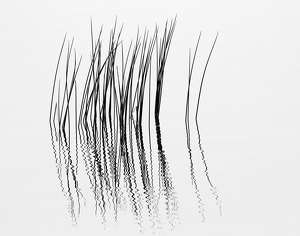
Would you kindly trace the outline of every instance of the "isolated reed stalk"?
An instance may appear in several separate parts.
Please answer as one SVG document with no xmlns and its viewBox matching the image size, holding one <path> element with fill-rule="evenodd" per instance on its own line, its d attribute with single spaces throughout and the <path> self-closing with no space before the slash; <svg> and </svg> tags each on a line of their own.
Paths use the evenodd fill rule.
<svg viewBox="0 0 300 236">
<path fill-rule="evenodd" d="M 61 58 L 62 53 L 64 46 L 66 38 L 66 34 L 65 34 L 62 45 L 60 51 L 57 64 L 56 65 L 56 69 L 54 79 L 53 85 L 51 98 L 50 109 L 49 121 L 51 125 L 52 110 L 53 104 L 54 93 L 57 77 L 58 70 Z M 56 109 L 55 110 L 56 112 Z"/>
<path fill-rule="evenodd" d="M 214 42 L 210 51 L 210 53 L 206 62 L 206 63 L 202 76 L 199 90 L 197 102 L 197 105 L 195 117 L 196 123 L 197 121 L 197 119 L 199 107 L 200 98 L 202 90 L 203 83 L 205 75 L 208 65 L 209 61 L 216 43 L 218 36 L 218 32 L 215 38 Z"/>
</svg>

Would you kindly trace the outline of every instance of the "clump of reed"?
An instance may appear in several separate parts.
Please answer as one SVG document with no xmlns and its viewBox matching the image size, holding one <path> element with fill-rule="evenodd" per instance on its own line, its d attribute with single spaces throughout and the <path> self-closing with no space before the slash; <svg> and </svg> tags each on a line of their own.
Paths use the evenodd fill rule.
<svg viewBox="0 0 300 236">
<path fill-rule="evenodd" d="M 52 135 L 53 129 L 59 146 L 56 150 L 54 139 L 52 141 L 61 185 L 70 202 L 70 211 L 73 219 L 76 219 L 74 210 L 75 202 L 73 198 L 70 182 L 74 181 L 74 190 L 77 194 L 79 203 L 80 190 L 77 178 L 77 165 L 78 161 L 77 140 L 78 135 L 84 151 L 86 147 L 88 156 L 94 155 L 94 161 L 84 157 L 87 170 L 93 170 L 89 175 L 92 186 L 95 191 L 95 199 L 101 199 L 104 195 L 98 196 L 98 186 L 101 193 L 103 189 L 103 181 L 113 192 L 117 202 L 117 196 L 116 192 L 119 187 L 121 166 L 123 165 L 125 178 L 128 186 L 135 186 L 135 171 L 133 158 L 132 135 L 133 124 L 135 128 L 140 152 L 142 172 L 148 168 L 143 155 L 143 149 L 142 124 L 147 84 L 149 93 L 149 112 L 151 100 L 151 76 L 153 53 L 156 45 L 157 61 L 157 86 L 155 102 L 155 117 L 158 118 L 161 101 L 163 80 L 167 57 L 176 22 L 176 18 L 171 23 L 170 27 L 166 24 L 162 38 L 158 38 L 158 27 L 156 26 L 152 36 L 146 28 L 141 37 L 139 30 L 126 51 L 121 36 L 123 26 L 117 31 L 117 21 L 111 31 L 108 46 L 106 51 L 102 39 L 102 27 L 95 40 L 92 23 L 91 24 L 91 57 L 83 91 L 79 104 L 77 97 L 77 75 L 80 68 L 82 57 L 78 61 L 76 52 L 74 48 L 74 39 L 67 43 L 66 63 L 62 65 L 63 52 L 66 46 L 66 34 L 63 40 L 56 66 L 51 97 L 49 120 Z M 71 127 L 75 123 L 76 159 L 72 159 L 70 143 L 71 137 Z M 144 187 L 150 197 L 152 191 L 148 174 L 143 173 Z M 66 182 L 65 187 L 62 178 L 62 158 L 66 164 Z M 137 212 L 136 199 L 132 199 L 134 212 Z M 107 179 L 109 171 L 112 179 Z M 150 115 L 147 121 L 150 127 Z M 100 208 L 104 211 L 104 202 Z M 109 166 L 110 171 L 106 168 Z"/>
<path fill-rule="evenodd" d="M 155 108 L 155 116 L 158 117 L 160 112 L 161 101 L 163 88 L 164 73 L 166 62 L 173 34 L 175 29 L 176 23 L 176 17 L 175 20 L 171 21 L 169 29 L 167 23 L 166 24 L 164 32 L 163 37 L 160 41 L 159 44 L 160 45 L 156 44 L 157 54 L 157 85 L 156 89 Z"/>
<path fill-rule="evenodd" d="M 79 115 L 75 114 L 78 130 L 95 131 L 100 127 L 103 122 L 107 122 L 115 128 L 119 128 L 120 132 L 126 131 L 135 111 L 135 120 L 138 125 L 142 124 L 143 113 L 147 80 L 149 77 L 149 105 L 150 101 L 151 86 L 150 88 L 152 56 L 156 45 L 156 88 L 154 108 L 154 113 L 155 117 L 159 116 L 160 111 L 163 87 L 164 74 L 167 58 L 176 24 L 176 18 L 170 22 L 170 26 L 166 23 L 163 36 L 158 39 L 158 28 L 157 25 L 152 36 L 149 36 L 149 31 L 146 29 L 142 38 L 137 32 L 135 43 L 130 44 L 129 48 L 125 56 L 123 43 L 120 39 L 122 28 L 117 34 L 116 23 L 111 31 L 108 49 L 108 53 L 104 55 L 103 44 L 101 38 L 102 28 L 96 41 L 94 43 L 92 24 L 91 25 L 92 49 L 90 65 L 87 75 L 80 105 Z M 51 99 L 49 121 L 53 126 L 57 126 L 58 132 L 65 132 L 69 120 L 70 112 L 70 102 L 74 89 L 77 96 L 76 81 L 77 74 L 82 58 L 77 62 L 75 49 L 74 51 L 74 67 L 71 76 L 69 71 L 74 39 L 68 43 L 67 56 L 65 68 L 65 76 L 64 81 L 57 78 L 57 74 L 65 44 L 66 35 L 61 46 L 54 79 Z M 121 65 L 117 65 L 117 55 L 121 57 Z"/>
<path fill-rule="evenodd" d="M 79 135 L 82 148 L 86 153 L 83 158 L 97 203 L 102 212 L 105 212 L 105 207 L 103 193 L 104 189 L 109 189 L 109 195 L 113 196 L 115 206 L 119 200 L 117 192 L 120 184 L 120 174 L 122 165 L 126 185 L 130 187 L 130 192 L 134 192 L 135 180 L 135 168 L 133 158 L 133 148 L 132 133 L 134 127 L 144 190 L 150 207 L 150 198 L 154 196 L 153 181 L 147 164 L 142 131 L 143 114 L 145 109 L 146 93 L 148 84 L 148 103 L 149 112 L 148 123 L 150 135 L 151 78 L 154 73 L 156 80 L 156 86 L 154 102 L 154 115 L 156 127 L 158 153 L 161 179 L 167 202 L 176 206 L 174 194 L 166 156 L 162 146 L 161 132 L 159 119 L 163 89 L 164 77 L 169 50 L 176 25 L 176 17 L 170 23 L 166 22 L 162 37 L 159 37 L 159 29 L 156 25 L 152 36 L 146 28 L 141 37 L 139 30 L 131 42 L 128 49 L 124 49 L 124 44 L 121 38 L 123 26 L 117 31 L 117 20 L 110 33 L 108 47 L 105 48 L 102 39 L 103 27 L 95 39 L 91 22 L 91 57 L 81 98 L 79 104 L 77 97 L 77 76 L 81 65 L 82 57 L 78 60 L 76 52 L 73 47 L 74 39 L 67 44 L 66 62 L 62 70 L 64 75 L 60 77 L 58 72 L 60 67 L 66 42 L 66 34 L 61 47 L 55 71 L 51 97 L 49 120 L 52 136 L 52 127 L 59 145 L 57 152 L 53 141 L 54 152 L 57 157 L 58 173 L 61 173 L 61 156 L 65 159 L 67 180 L 67 186 L 70 202 L 70 208 L 74 219 L 75 218 L 74 203 L 69 182 L 69 176 L 73 177 L 74 186 L 78 199 L 82 196 L 77 179 L 77 164 L 78 160 L 77 139 Z M 189 51 L 189 63 L 188 86 L 186 105 L 185 121 L 187 133 L 188 147 L 190 149 L 189 113 L 190 87 L 194 63 L 201 35 L 200 33 L 192 62 L 191 55 Z M 205 66 L 201 81 L 198 95 L 195 119 L 197 124 L 197 117 L 202 86 L 205 74 L 217 37 L 216 37 Z M 74 123 L 75 128 L 76 156 L 75 162 L 71 156 L 70 151 L 71 127 Z M 131 194 L 133 213 L 138 214 L 137 199 Z M 156 67 L 151 66 L 156 58 Z M 191 165 L 192 167 L 192 158 L 190 154 Z M 156 52 L 156 57 L 152 55 Z M 71 58 L 73 54 L 73 63 Z M 195 177 L 193 177 L 196 186 Z"/>
<path fill-rule="evenodd" d="M 58 125 L 58 130 L 60 134 L 66 135 L 65 131 L 67 120 L 70 125 L 70 103 L 72 94 L 75 89 L 76 91 L 76 79 L 79 68 L 81 63 L 82 58 L 81 56 L 78 63 L 77 59 L 76 52 L 74 48 L 74 62 L 73 69 L 70 73 L 71 67 L 71 55 L 73 48 L 74 37 L 71 42 L 72 43 L 68 42 L 67 54 L 65 70 L 65 76 L 64 81 L 59 79 L 57 83 L 57 78 L 58 70 L 63 50 L 65 44 L 66 36 L 65 36 L 61 48 L 56 68 L 54 79 L 51 99 L 49 120 L 50 124 L 54 126 Z M 77 93 L 75 90 L 75 109 L 77 106 Z M 55 93 L 57 96 L 56 101 L 54 101 L 54 97 Z M 61 93 L 61 87 L 63 88 Z M 77 116 L 75 113 L 75 119 Z M 54 110 L 52 109 L 54 105 Z M 57 91 L 54 90 L 57 89 Z"/>
</svg>

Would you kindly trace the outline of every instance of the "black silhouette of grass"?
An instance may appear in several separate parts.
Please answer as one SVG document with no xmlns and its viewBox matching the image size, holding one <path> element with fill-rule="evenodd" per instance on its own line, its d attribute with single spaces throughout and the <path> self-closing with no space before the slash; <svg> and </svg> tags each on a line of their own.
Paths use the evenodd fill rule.
<svg viewBox="0 0 300 236">
<path fill-rule="evenodd" d="M 65 35 L 61 48 L 59 55 L 58 62 L 57 62 L 55 74 L 54 79 L 51 98 L 50 108 L 49 123 L 51 124 L 52 120 L 51 122 L 52 113 L 53 103 L 55 87 L 57 79 L 58 68 L 60 63 L 61 57 L 65 42 L 66 38 L 66 35 Z M 56 102 L 54 114 L 55 116 L 57 105 L 57 104 Z"/>
<path fill-rule="evenodd" d="M 92 51 L 91 60 L 81 100 L 78 119 L 76 117 L 78 124 L 79 132 L 83 129 L 87 130 L 91 127 L 95 128 L 99 127 L 100 123 L 108 119 L 110 123 L 118 117 L 119 125 L 125 128 L 131 125 L 129 121 L 132 117 L 132 113 L 136 111 L 136 121 L 140 126 L 142 122 L 146 86 L 146 82 L 149 74 L 149 105 L 151 90 L 150 83 L 152 55 L 156 44 L 156 83 L 157 83 L 154 106 L 155 116 L 159 117 L 163 88 L 163 81 L 166 62 L 172 38 L 176 24 L 176 18 L 170 22 L 170 26 L 166 23 L 163 35 L 158 41 L 158 27 L 156 27 L 153 36 L 149 38 L 149 33 L 146 29 L 142 41 L 138 32 L 134 45 L 131 43 L 125 60 L 124 55 L 123 43 L 120 39 L 122 28 L 116 37 L 116 24 L 111 32 L 108 51 L 103 62 L 101 60 L 104 54 L 101 38 L 102 28 L 95 43 L 94 44 L 92 24 L 91 22 Z M 50 110 L 49 122 L 54 122 L 54 113 L 57 115 L 58 126 L 60 131 L 65 131 L 66 126 L 69 115 L 69 109 L 71 98 L 76 80 L 77 74 L 82 58 L 77 62 L 75 49 L 73 71 L 70 77 L 70 64 L 74 38 L 68 45 L 66 62 L 65 67 L 65 79 L 57 81 L 57 74 L 66 38 L 65 35 L 61 48 L 57 64 L 53 85 Z M 121 46 L 121 52 L 122 64 L 120 69 L 116 63 L 116 58 Z M 56 103 L 54 100 L 54 93 L 58 93 Z M 137 78 L 134 78 L 136 66 L 137 68 Z M 54 105 L 56 108 L 55 113 L 53 110 Z M 131 53 L 131 60 L 129 58 Z"/>
<path fill-rule="evenodd" d="M 197 119 L 199 107 L 200 98 L 202 90 L 203 83 L 205 75 L 208 65 L 210 59 L 218 37 L 218 32 L 216 36 L 216 37 L 212 46 L 210 53 L 206 62 L 206 63 L 202 76 L 199 90 L 197 102 L 197 105 L 195 119 L 197 123 Z"/>
<path fill-rule="evenodd" d="M 152 55 L 156 40 L 157 40 L 157 34 L 158 28 L 156 28 L 154 34 L 152 38 L 150 38 L 148 49 L 146 49 L 147 46 L 148 32 L 149 31 L 145 32 L 143 41 L 142 45 L 142 49 L 140 58 L 140 62 L 138 75 L 137 94 L 136 119 L 140 126 L 142 122 L 143 107 L 144 101 L 144 96 L 146 84 L 146 80 L 148 76 L 148 73 L 151 68 L 150 66 L 151 64 Z M 149 89 L 150 89 L 150 85 L 149 84 Z"/>
<path fill-rule="evenodd" d="M 156 89 L 155 108 L 155 117 L 159 117 L 161 103 L 163 84 L 164 76 L 164 72 L 167 58 L 173 34 L 175 29 L 176 23 L 176 16 L 174 20 L 175 21 L 171 21 L 169 29 L 167 23 L 166 23 L 164 32 L 162 40 L 161 38 L 158 46 L 158 42 L 156 45 L 157 57 L 157 85 Z"/>
<path fill-rule="evenodd" d="M 196 47 L 194 53 L 192 64 L 191 63 L 191 53 L 189 49 L 189 67 L 188 82 L 188 86 L 186 102 L 186 107 L 185 120 L 186 130 L 189 130 L 189 109 L 190 87 L 192 75 L 194 64 L 198 48 L 200 39 L 201 37 L 201 31 L 200 33 L 197 42 Z"/>
</svg>

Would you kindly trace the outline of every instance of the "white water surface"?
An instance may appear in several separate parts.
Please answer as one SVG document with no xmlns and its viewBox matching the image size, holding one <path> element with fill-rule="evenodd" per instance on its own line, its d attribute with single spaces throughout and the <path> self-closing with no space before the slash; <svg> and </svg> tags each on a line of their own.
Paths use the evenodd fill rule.
<svg viewBox="0 0 300 236">
<path fill-rule="evenodd" d="M 3 0 L 0 9 L 0 111 L 0 144 L 0 235 L 185 235 L 299 235 L 300 201 L 300 127 L 299 123 L 300 117 L 300 54 L 299 3 L 295 1 L 150 1 L 47 1 L 9 1 Z M 94 214 L 94 202 L 90 201 L 89 186 L 82 182 L 88 200 L 82 211 L 77 226 L 73 225 L 68 209 L 68 202 L 61 190 L 52 146 L 48 120 L 53 80 L 57 59 L 65 32 L 69 41 L 74 35 L 74 46 L 78 55 L 83 55 L 82 63 L 78 76 L 78 87 L 83 88 L 90 57 L 90 22 L 92 18 L 95 35 L 103 24 L 103 38 L 108 40 L 109 34 L 117 15 L 119 27 L 123 22 L 122 40 L 126 46 L 135 38 L 138 26 L 141 33 L 146 26 L 152 33 L 157 23 L 162 33 L 166 20 L 171 20 L 177 13 L 177 23 L 166 66 L 161 112 L 161 129 L 163 146 L 177 196 L 180 219 L 173 229 L 165 214 L 164 198 L 159 206 L 163 221 L 154 230 L 146 219 L 141 226 L 134 221 L 130 208 L 121 213 L 117 227 L 110 216 L 105 230 L 100 217 Z M 202 34 L 194 69 L 191 88 L 191 146 L 198 189 L 203 201 L 205 222 L 199 210 L 199 203 L 191 177 L 189 155 L 186 143 L 184 120 L 188 73 L 188 50 L 194 50 L 200 30 Z M 205 175 L 194 119 L 199 85 L 206 60 L 217 32 L 219 36 L 205 77 L 198 118 L 202 144 L 211 180 L 216 188 L 222 207 L 221 215 Z M 158 165 L 154 123 L 152 127 L 154 164 Z"/>
</svg>

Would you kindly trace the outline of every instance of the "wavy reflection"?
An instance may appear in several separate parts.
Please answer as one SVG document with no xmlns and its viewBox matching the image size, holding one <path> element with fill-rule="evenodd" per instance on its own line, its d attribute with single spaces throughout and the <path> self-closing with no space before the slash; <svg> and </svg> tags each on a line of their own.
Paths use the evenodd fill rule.
<svg viewBox="0 0 300 236">
<path fill-rule="evenodd" d="M 172 229 L 174 229 L 176 224 L 179 219 L 178 212 L 178 203 L 175 190 L 173 186 L 172 180 L 171 176 L 169 172 L 169 168 L 165 153 L 165 151 L 163 150 L 161 134 L 160 123 L 159 118 L 156 116 L 155 118 L 156 132 L 158 151 L 159 173 L 159 193 L 164 195 L 165 199 L 165 203 L 167 218 L 169 219 L 169 223 L 172 227 Z"/>
<path fill-rule="evenodd" d="M 85 204 L 85 199 L 83 195 L 79 186 L 77 168 L 78 168 L 76 160 L 76 153 L 75 156 L 75 164 L 73 164 L 74 161 L 72 157 L 69 141 L 67 137 L 65 132 L 58 132 L 57 140 L 53 138 L 54 127 L 50 126 L 51 139 L 55 158 L 55 160 L 57 169 L 57 173 L 60 184 L 63 194 L 68 200 L 68 210 L 70 213 L 74 225 L 77 225 L 77 220 L 81 212 L 81 200 L 83 199 Z"/>
<path fill-rule="evenodd" d="M 205 170 L 204 170 L 208 183 L 210 184 L 212 193 L 215 197 L 216 203 L 219 209 L 219 213 L 221 217 L 222 215 L 222 202 L 219 198 L 217 190 L 217 188 L 213 185 L 211 180 L 210 179 L 208 168 L 205 157 L 203 147 L 202 149 L 199 127 L 197 120 L 196 119 L 196 123 L 198 138 L 198 142 L 199 148 L 202 158 L 201 158 L 203 163 L 205 167 Z"/>
<path fill-rule="evenodd" d="M 204 205 L 201 198 L 196 179 L 194 169 L 194 165 L 192 156 L 192 152 L 190 142 L 190 134 L 189 123 L 187 119 L 186 128 L 187 146 L 189 156 L 190 166 L 190 172 L 192 184 L 195 188 L 195 190 L 196 196 L 198 200 L 198 206 L 200 215 L 201 213 L 202 218 L 202 222 L 206 221 L 205 220 L 204 209 Z"/>
</svg>

